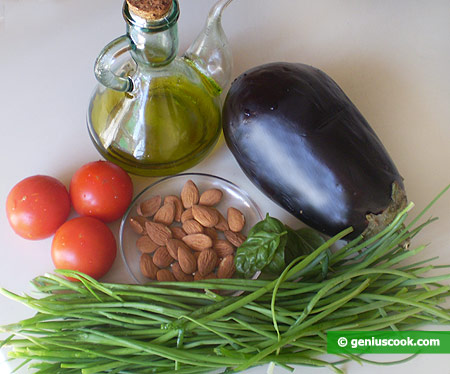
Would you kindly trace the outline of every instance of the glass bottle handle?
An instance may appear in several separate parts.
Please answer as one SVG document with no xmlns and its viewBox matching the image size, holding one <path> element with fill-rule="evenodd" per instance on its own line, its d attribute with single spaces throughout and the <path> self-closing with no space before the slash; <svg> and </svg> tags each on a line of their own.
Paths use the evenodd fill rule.
<svg viewBox="0 0 450 374">
<path fill-rule="evenodd" d="M 105 86 L 111 89 L 122 92 L 132 92 L 134 85 L 132 79 L 128 77 L 119 76 L 112 71 L 111 68 L 116 58 L 131 49 L 131 40 L 127 35 L 123 35 L 111 41 L 111 42 L 103 48 L 96 60 L 94 69 L 95 75 L 98 81 Z"/>
</svg>

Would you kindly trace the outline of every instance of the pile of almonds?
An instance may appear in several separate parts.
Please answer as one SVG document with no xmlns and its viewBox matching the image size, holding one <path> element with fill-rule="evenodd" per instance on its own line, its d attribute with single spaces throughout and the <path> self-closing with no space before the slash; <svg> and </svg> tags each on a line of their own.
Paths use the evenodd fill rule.
<svg viewBox="0 0 450 374">
<path fill-rule="evenodd" d="M 217 278 L 231 278 L 235 272 L 234 257 L 236 248 L 240 246 L 246 238 L 241 232 L 245 224 L 245 217 L 239 210 L 233 207 L 228 207 L 226 219 L 216 207 L 222 199 L 223 193 L 220 189 L 212 188 L 200 193 L 198 188 L 192 180 L 188 180 L 182 188 L 180 196 L 170 195 L 163 197 L 159 195 L 154 196 L 142 202 L 137 208 L 137 215 L 129 219 L 129 223 L 134 231 L 140 235 L 136 245 L 142 254 L 140 258 L 140 268 L 143 275 L 153 280 L 164 281 L 187 281 Z"/>
</svg>

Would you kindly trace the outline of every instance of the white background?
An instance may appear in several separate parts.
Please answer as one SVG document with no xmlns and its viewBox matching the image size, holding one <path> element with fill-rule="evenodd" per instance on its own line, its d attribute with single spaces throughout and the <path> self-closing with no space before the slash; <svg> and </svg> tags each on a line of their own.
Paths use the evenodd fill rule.
<svg viewBox="0 0 450 374">
<path fill-rule="evenodd" d="M 450 2 L 446 0 L 323 0 L 319 1 L 269 0 L 234 0 L 225 13 L 222 21 L 234 53 L 234 76 L 255 65 L 280 60 L 311 64 L 325 71 L 340 85 L 360 110 L 382 140 L 404 178 L 409 198 L 416 203 L 415 213 L 424 207 L 450 180 Z M 4 205 L 7 194 L 14 184 L 26 177 L 37 174 L 53 175 L 68 186 L 72 173 L 84 163 L 100 159 L 88 136 L 85 119 L 88 102 L 94 86 L 93 63 L 99 51 L 112 39 L 124 33 L 124 23 L 121 16 L 122 0 L 0 0 L 0 156 L 1 168 L 0 205 Z M 27 241 L 15 235 L 8 225 L 3 209 L 0 218 L 0 286 L 18 292 L 27 291 L 30 278 L 53 270 L 50 254 L 51 239 L 40 241 Z M 244 175 L 221 140 L 209 158 L 191 170 L 213 173 L 229 179 L 250 193 L 262 209 L 294 225 L 300 225 L 258 191 Z M 446 194 L 429 213 L 441 218 L 417 238 L 416 243 L 430 243 L 423 258 L 439 256 L 438 264 L 450 264 L 450 193 Z M 450 373 L 450 355 L 423 355 L 408 363 L 393 367 L 347 364 L 348 374 L 391 373 Z M 202 27 L 213 0 L 181 0 L 180 35 L 180 54 L 184 51 Z M 2 297 L 0 301 L 0 324 L 10 323 L 31 315 L 31 311 Z M 122 282 L 130 282 L 119 255 L 113 269 L 104 279 Z M 154 179 L 133 177 L 136 193 Z M 330 373 L 327 369 L 299 368 L 294 373 Z M 393 361 L 399 357 L 386 355 L 369 358 Z M 5 364 L 0 363 L 0 373 L 10 373 Z M 266 368 L 254 368 L 248 373 L 264 373 Z M 117 233 L 118 223 L 110 226 Z"/>
</svg>

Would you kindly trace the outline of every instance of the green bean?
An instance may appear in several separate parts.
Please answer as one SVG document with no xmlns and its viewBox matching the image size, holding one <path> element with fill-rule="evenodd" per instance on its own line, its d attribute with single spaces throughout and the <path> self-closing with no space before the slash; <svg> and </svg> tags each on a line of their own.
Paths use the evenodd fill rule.
<svg viewBox="0 0 450 374">
<path fill-rule="evenodd" d="M 310 326 L 310 325 L 319 321 L 325 316 L 331 313 L 335 310 L 341 305 L 346 303 L 347 301 L 363 291 L 363 289 L 367 287 L 368 282 L 364 282 L 364 283 L 355 288 L 351 293 L 344 297 L 335 305 L 326 310 L 311 318 L 307 321 L 303 321 L 303 319 L 299 319 L 300 322 L 292 328 L 276 343 L 250 358 L 246 363 L 242 364 L 238 367 L 238 370 L 244 370 L 253 365 L 257 362 L 278 349 L 301 337 L 301 333 L 304 328 Z"/>
</svg>

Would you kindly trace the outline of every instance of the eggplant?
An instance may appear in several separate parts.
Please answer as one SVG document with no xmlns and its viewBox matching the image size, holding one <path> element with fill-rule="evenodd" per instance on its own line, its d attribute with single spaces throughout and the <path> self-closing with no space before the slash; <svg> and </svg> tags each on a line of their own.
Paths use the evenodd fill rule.
<svg viewBox="0 0 450 374">
<path fill-rule="evenodd" d="M 264 194 L 307 225 L 331 237 L 351 225 L 354 231 L 345 239 L 351 239 L 361 234 L 368 236 L 379 231 L 392 221 L 396 214 L 406 206 L 407 199 L 402 177 L 379 138 L 360 112 L 334 80 L 321 70 L 301 63 L 275 62 L 254 67 L 242 74 L 232 83 L 223 105 L 223 130 L 227 145 L 245 174 Z"/>
</svg>

